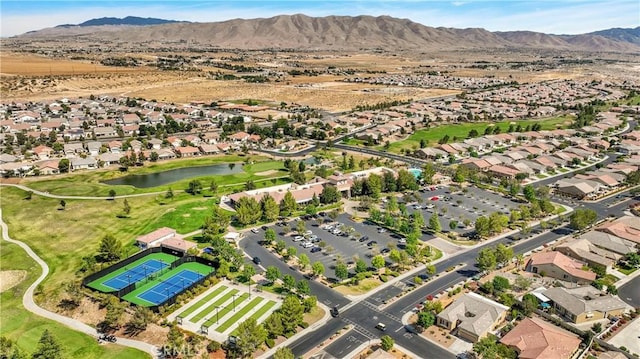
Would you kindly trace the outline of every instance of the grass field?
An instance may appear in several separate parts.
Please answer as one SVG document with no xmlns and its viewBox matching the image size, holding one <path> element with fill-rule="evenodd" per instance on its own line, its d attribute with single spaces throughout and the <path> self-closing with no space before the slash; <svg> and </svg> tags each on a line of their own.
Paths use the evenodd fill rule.
<svg viewBox="0 0 640 359">
<path fill-rule="evenodd" d="M 170 187 L 174 190 L 182 190 L 187 188 L 190 181 L 194 179 L 200 180 L 206 189 L 212 179 L 221 187 L 219 191 L 223 192 L 227 186 L 242 185 L 249 180 L 257 181 L 288 176 L 288 171 L 285 170 L 281 161 L 265 160 L 265 157 L 258 156 L 221 155 L 223 156 L 202 157 L 195 159 L 181 159 L 151 164 L 141 167 L 131 167 L 125 174 L 113 168 L 90 171 L 85 171 L 45 178 L 36 177 L 25 179 L 22 183 L 33 189 L 59 195 L 80 196 L 95 196 L 108 197 L 110 190 L 115 190 L 117 195 L 135 194 L 167 191 Z M 246 160 L 256 163 L 243 165 L 243 172 L 234 174 L 214 176 L 205 176 L 188 178 L 162 186 L 146 188 L 138 188 L 126 185 L 108 185 L 100 182 L 128 175 L 141 175 L 160 172 L 174 169 L 228 163 L 240 163 Z M 272 171 L 270 175 L 258 175 L 259 172 Z"/>
<path fill-rule="evenodd" d="M 482 135 L 490 123 L 475 123 L 464 123 L 438 126 L 433 128 L 419 130 L 410 136 L 405 140 L 391 143 L 389 149 L 390 152 L 400 153 L 402 149 L 415 149 L 419 148 L 421 139 L 427 141 L 429 146 L 436 146 L 439 140 L 446 135 L 450 136 L 452 142 L 454 137 L 461 139 L 465 139 L 470 131 L 474 129 Z M 506 132 L 512 122 L 523 127 L 536 123 L 540 124 L 543 130 L 549 130 L 559 128 L 557 127 L 566 128 L 571 122 L 571 117 L 566 116 L 537 120 L 525 120 L 497 122 L 492 124 L 501 128 L 503 134 Z M 379 146 L 380 150 L 384 146 Z"/>
<path fill-rule="evenodd" d="M 103 283 L 125 272 L 127 272 L 127 268 L 132 268 L 144 263 L 149 260 L 153 259 L 157 259 L 162 261 L 168 264 L 172 263 L 178 259 L 178 257 L 165 253 L 152 253 L 134 262 L 127 265 L 127 266 L 114 271 L 88 284 L 88 286 L 94 289 L 104 292 L 111 292 L 116 291 Z"/>
<path fill-rule="evenodd" d="M 190 315 L 207 303 L 217 296 L 219 294 L 228 288 L 224 285 L 220 285 L 213 291 L 183 312 L 180 315 L 180 317 L 186 317 Z"/>
<path fill-rule="evenodd" d="M 53 334 L 63 348 L 63 357 L 70 359 L 83 359 L 87 358 L 106 359 L 116 358 L 129 359 L 135 359 L 150 358 L 147 354 L 137 350 L 112 344 L 99 345 L 93 337 L 77 332 L 57 323 L 35 315 L 25 310 L 22 304 L 22 297 L 26 289 L 37 277 L 41 272 L 39 266 L 18 246 L 0 240 L 0 252 L 2 256 L 0 263 L 0 270 L 10 270 L 14 269 L 25 270 L 28 274 L 24 281 L 15 287 L 0 294 L 0 335 L 16 341 L 19 347 L 29 355 L 34 351 L 43 331 L 47 329 Z"/>
<path fill-rule="evenodd" d="M 137 305 L 144 306 L 151 306 L 157 304 L 148 302 L 138 296 L 143 293 L 159 284 L 161 280 L 166 280 L 181 272 L 183 270 L 188 270 L 206 275 L 215 269 L 200 263 L 194 262 L 188 262 L 182 264 L 175 268 L 164 273 L 154 280 L 152 280 L 139 286 L 133 291 L 122 297 L 125 300 Z"/>
<path fill-rule="evenodd" d="M 165 212 L 149 224 L 142 230 L 146 233 L 151 232 L 159 228 L 168 227 L 176 229 L 178 233 L 185 234 L 201 228 L 207 217 L 211 216 L 213 207 L 218 202 L 213 199 L 205 199 L 195 196 L 193 201 L 174 206 L 171 205 L 171 201 L 167 201 Z"/>
</svg>

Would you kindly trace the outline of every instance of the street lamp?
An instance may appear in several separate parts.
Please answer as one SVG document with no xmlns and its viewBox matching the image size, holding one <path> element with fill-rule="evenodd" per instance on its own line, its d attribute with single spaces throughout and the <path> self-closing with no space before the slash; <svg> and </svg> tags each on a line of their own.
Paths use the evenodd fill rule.
<svg viewBox="0 0 640 359">
<path fill-rule="evenodd" d="M 129 274 L 127 274 L 128 282 L 129 285 L 131 285 L 131 275 Z"/>
</svg>

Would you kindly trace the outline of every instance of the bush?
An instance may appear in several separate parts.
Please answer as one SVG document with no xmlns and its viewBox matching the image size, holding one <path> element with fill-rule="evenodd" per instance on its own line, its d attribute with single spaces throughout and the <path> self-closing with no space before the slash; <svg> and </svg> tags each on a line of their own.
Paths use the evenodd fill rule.
<svg viewBox="0 0 640 359">
<path fill-rule="evenodd" d="M 221 343 L 220 343 L 216 341 L 211 341 L 207 346 L 207 348 L 206 348 L 209 353 L 214 352 L 215 352 L 221 349 L 222 346 Z"/>
<path fill-rule="evenodd" d="M 304 321 L 300 323 L 300 328 L 301 326 L 304 330 L 305 329 L 309 327 L 309 323 L 308 323 Z"/>
<path fill-rule="evenodd" d="M 388 279 L 387 275 L 380 275 L 379 277 L 382 282 L 387 282 L 388 280 Z"/>
<path fill-rule="evenodd" d="M 274 339 L 268 338 L 265 340 L 265 344 L 270 348 L 273 348 L 275 346 L 275 342 Z"/>
</svg>

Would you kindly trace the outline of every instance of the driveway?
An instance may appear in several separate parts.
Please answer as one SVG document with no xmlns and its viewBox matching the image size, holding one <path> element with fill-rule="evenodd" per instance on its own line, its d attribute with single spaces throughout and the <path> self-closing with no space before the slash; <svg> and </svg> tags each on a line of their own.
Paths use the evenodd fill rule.
<svg viewBox="0 0 640 359">
<path fill-rule="evenodd" d="M 625 346 L 632 354 L 635 353 L 640 355 L 640 317 L 638 317 L 624 328 L 618 332 L 615 336 L 607 342 L 618 347 Z"/>
</svg>

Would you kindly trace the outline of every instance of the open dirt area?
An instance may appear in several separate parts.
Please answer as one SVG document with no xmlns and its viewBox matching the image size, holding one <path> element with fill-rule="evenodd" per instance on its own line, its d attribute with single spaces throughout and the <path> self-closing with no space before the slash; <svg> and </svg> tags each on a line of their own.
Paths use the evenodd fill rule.
<svg viewBox="0 0 640 359">
<path fill-rule="evenodd" d="M 32 55 L 9 53 L 2 53 L 0 56 L 0 76 L 34 76 L 57 75 L 74 75 L 104 73 L 115 73 L 138 72 L 140 69 L 122 67 L 114 67 L 104 66 L 98 63 L 93 63 L 89 61 L 79 61 L 60 59 L 54 59 Z"/>
<path fill-rule="evenodd" d="M 12 288 L 17 285 L 25 279 L 27 275 L 27 272 L 23 270 L 8 270 L 4 271 L 0 271 L 0 292 L 3 292 Z"/>
</svg>

